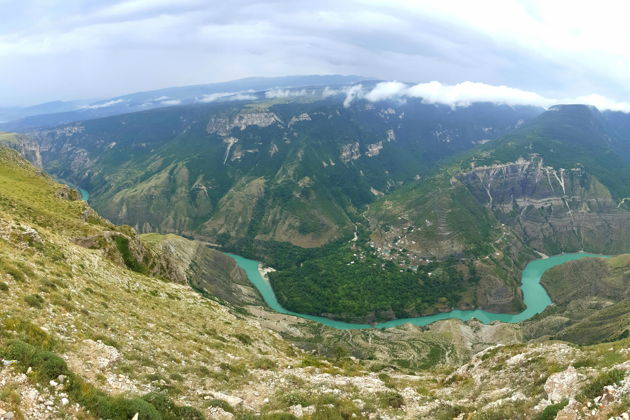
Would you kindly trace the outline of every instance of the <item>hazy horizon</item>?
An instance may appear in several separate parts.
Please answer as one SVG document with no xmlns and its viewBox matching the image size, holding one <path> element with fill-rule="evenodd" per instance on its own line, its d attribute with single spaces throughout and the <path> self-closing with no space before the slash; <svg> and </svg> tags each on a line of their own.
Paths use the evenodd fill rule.
<svg viewBox="0 0 630 420">
<path fill-rule="evenodd" d="M 396 0 L 354 0 L 341 3 L 326 0 L 315 4 L 300 0 L 289 3 L 273 0 L 253 2 L 239 0 L 229 3 L 183 0 L 175 4 L 162 0 L 85 0 L 74 2 L 26 0 L 18 3 L 0 0 L 3 7 L 0 30 L 0 106 L 31 105 L 53 101 L 114 97 L 135 92 L 255 77 L 321 74 L 355 74 L 375 79 L 427 83 L 435 80 L 447 86 L 469 82 L 493 86 L 504 86 L 552 98 L 570 98 L 599 95 L 611 102 L 624 101 L 630 92 L 630 54 L 624 20 L 629 7 L 609 0 L 587 5 L 564 1 L 554 2 L 506 0 L 469 3 L 450 0 L 440 2 Z"/>
</svg>

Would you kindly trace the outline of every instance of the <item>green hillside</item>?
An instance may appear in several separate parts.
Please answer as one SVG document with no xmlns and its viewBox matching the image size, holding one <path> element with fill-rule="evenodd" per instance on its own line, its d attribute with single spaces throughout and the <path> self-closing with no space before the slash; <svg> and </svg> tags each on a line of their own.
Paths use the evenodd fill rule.
<svg viewBox="0 0 630 420">
<path fill-rule="evenodd" d="M 282 303 L 293 310 L 322 314 L 332 314 L 349 319 L 359 316 L 362 307 L 368 318 L 413 316 L 453 308 L 479 307 L 496 312 L 518 312 L 522 307 L 518 293 L 520 274 L 526 263 L 542 254 L 550 255 L 581 250 L 603 254 L 616 254 L 630 251 L 630 240 L 625 233 L 630 227 L 630 214 L 621 200 L 628 184 L 624 178 L 630 169 L 630 164 L 617 154 L 608 136 L 598 111 L 584 106 L 561 106 L 553 108 L 512 133 L 496 141 L 448 159 L 430 175 L 379 198 L 367 207 L 365 228 L 367 237 L 344 251 L 270 275 Z M 447 281 L 428 280 L 425 275 L 438 267 L 448 272 L 448 259 L 454 257 L 460 266 Z M 373 268 L 380 266 L 382 273 L 374 273 Z M 359 266 L 347 265 L 354 259 Z"/>
<path fill-rule="evenodd" d="M 281 304 L 290 310 L 348 320 L 382 320 L 428 314 L 455 308 L 517 313 L 524 307 L 519 291 L 520 273 L 527 262 L 539 256 L 583 250 L 603 254 L 630 252 L 630 238 L 623 234 L 630 226 L 630 215 L 622 199 L 629 195 L 630 166 L 621 153 L 619 130 L 613 132 L 609 120 L 593 108 L 582 106 L 556 106 L 534 118 L 536 109 L 479 104 L 455 109 L 412 101 L 398 103 L 358 101 L 345 108 L 338 98 L 304 97 L 176 107 L 93 120 L 35 133 L 28 140 L 39 146 L 39 158 L 47 172 L 88 189 L 92 205 L 111 221 L 133 225 L 139 232 L 175 233 L 199 239 L 248 257 L 258 259 L 277 269 L 270 277 Z"/>
</svg>

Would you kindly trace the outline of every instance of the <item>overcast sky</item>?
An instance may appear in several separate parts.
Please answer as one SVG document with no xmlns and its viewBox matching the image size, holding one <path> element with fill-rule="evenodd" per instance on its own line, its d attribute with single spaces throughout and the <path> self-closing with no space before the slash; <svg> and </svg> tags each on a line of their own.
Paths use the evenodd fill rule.
<svg viewBox="0 0 630 420">
<path fill-rule="evenodd" d="M 597 94 L 622 102 L 630 96 L 630 33 L 627 29 L 630 7 L 621 1 L 582 2 L 558 0 L 551 1 L 357 0 L 257 0 L 0 0 L 0 105 L 23 105 L 59 99 L 99 98 L 164 87 L 229 80 L 245 77 L 303 74 L 354 74 L 381 79 L 415 82 L 437 81 L 447 85 L 470 81 L 531 91 L 552 99 Z"/>
</svg>

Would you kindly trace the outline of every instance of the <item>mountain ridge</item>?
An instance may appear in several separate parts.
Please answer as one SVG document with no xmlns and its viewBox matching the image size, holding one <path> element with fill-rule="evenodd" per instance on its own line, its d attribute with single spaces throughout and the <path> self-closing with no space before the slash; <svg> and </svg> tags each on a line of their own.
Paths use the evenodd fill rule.
<svg viewBox="0 0 630 420">
<path fill-rule="evenodd" d="M 223 82 L 172 87 L 136 92 L 98 100 L 66 101 L 55 101 L 22 108 L 9 108 L 4 111 L 0 107 L 0 131 L 27 131 L 42 127 L 52 127 L 77 121 L 92 119 L 157 108 L 190 104 L 208 99 L 217 100 L 239 94 L 249 96 L 273 89 L 283 89 L 328 86 L 335 86 L 367 80 L 367 78 L 351 75 L 306 75 L 302 76 L 267 77 L 252 77 Z"/>
</svg>

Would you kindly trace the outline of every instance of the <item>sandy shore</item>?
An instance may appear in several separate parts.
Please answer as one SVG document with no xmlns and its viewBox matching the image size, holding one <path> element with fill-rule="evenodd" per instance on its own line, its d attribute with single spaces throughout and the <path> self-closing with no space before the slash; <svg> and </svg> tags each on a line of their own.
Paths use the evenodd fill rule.
<svg viewBox="0 0 630 420">
<path fill-rule="evenodd" d="M 269 282 L 268 273 L 278 271 L 270 267 L 263 267 L 263 265 L 264 264 L 260 263 L 258 265 L 258 271 L 261 276 L 265 281 Z"/>
</svg>

